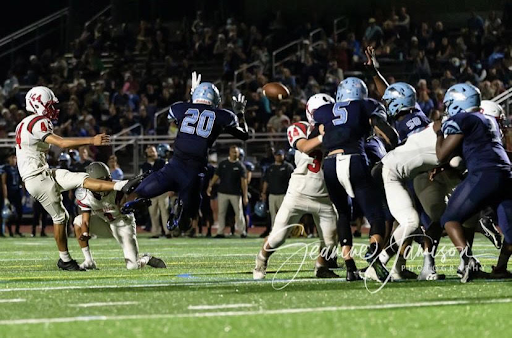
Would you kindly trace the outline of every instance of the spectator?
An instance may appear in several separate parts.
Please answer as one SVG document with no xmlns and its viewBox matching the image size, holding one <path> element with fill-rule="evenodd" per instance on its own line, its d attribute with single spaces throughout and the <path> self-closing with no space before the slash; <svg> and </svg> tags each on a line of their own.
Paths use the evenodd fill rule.
<svg viewBox="0 0 512 338">
<path fill-rule="evenodd" d="M 248 204 L 248 191 L 246 169 L 243 164 L 239 161 L 239 149 L 237 145 L 232 145 L 229 150 L 229 158 L 219 163 L 218 167 L 213 177 L 210 182 L 206 193 L 210 196 L 214 184 L 220 179 L 221 184 L 218 187 L 218 229 L 215 238 L 225 238 L 224 231 L 226 223 L 226 215 L 229 204 L 233 207 L 235 214 L 235 227 L 240 233 L 242 238 L 247 237 L 243 206 Z"/>
<path fill-rule="evenodd" d="M 70 168 L 70 171 L 75 172 L 85 172 L 85 168 L 91 163 L 92 163 L 92 159 L 89 156 L 89 150 L 88 146 L 82 146 L 78 148 L 79 157 L 79 161 L 75 163 L 73 167 Z"/>
<path fill-rule="evenodd" d="M 117 156 L 113 155 L 111 155 L 108 160 L 108 166 L 110 170 L 112 179 L 115 180 L 123 180 L 124 176 L 124 174 L 117 161 Z"/>
<path fill-rule="evenodd" d="M 267 131 L 277 133 L 285 130 L 288 128 L 290 124 L 290 120 L 288 116 L 284 115 L 284 108 L 285 107 L 281 106 L 276 109 L 275 114 L 275 115 L 270 118 L 267 125 Z"/>
<path fill-rule="evenodd" d="M 151 204 L 148 209 L 151 221 L 151 232 L 152 236 L 149 238 L 158 238 L 163 235 L 168 238 L 172 237 L 171 233 L 166 227 L 169 215 L 168 209 L 169 203 L 169 197 L 168 192 L 156 197 L 151 198 Z M 158 158 L 156 147 L 152 146 L 148 146 L 146 149 L 146 161 L 140 167 L 142 173 L 154 172 L 159 170 L 165 166 L 165 160 Z"/>
<path fill-rule="evenodd" d="M 269 228 L 267 223 L 267 232 L 269 233 L 274 223 L 276 215 L 284 199 L 288 186 L 289 181 L 294 169 L 292 165 L 284 160 L 285 150 L 279 149 L 274 154 L 274 158 L 275 162 L 266 171 L 262 181 L 264 181 L 261 196 L 262 201 L 266 201 L 268 196 L 268 201 L 271 220 Z"/>
<path fill-rule="evenodd" d="M 426 116 L 429 116 L 431 112 L 434 108 L 434 104 L 432 100 L 426 91 L 421 91 L 420 90 L 419 95 L 418 103 L 421 109 Z"/>
<path fill-rule="evenodd" d="M 376 19 L 371 17 L 368 21 L 369 26 L 367 28 L 364 35 L 364 39 L 367 44 L 372 45 L 376 47 L 380 46 L 382 37 L 383 37 L 383 32 L 381 28 L 381 27 L 376 24 Z"/>
<path fill-rule="evenodd" d="M 17 159 L 14 151 L 9 153 L 7 159 L 7 163 L 2 167 L 1 172 L 2 189 L 4 198 L 4 206 L 12 206 L 13 218 L 7 221 L 6 225 L 7 225 L 10 237 L 16 235 L 20 237 L 25 237 L 20 231 L 23 212 L 22 205 L 22 199 L 23 193 L 21 177 L 17 167 Z M 16 223 L 14 235 L 11 227 L 13 220 Z"/>
</svg>

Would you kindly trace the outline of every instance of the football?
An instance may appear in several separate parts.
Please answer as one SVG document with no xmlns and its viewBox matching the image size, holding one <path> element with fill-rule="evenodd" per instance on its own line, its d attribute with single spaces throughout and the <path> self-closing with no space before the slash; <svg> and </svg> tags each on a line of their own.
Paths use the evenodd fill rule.
<svg viewBox="0 0 512 338">
<path fill-rule="evenodd" d="M 265 84 L 263 87 L 263 94 L 268 98 L 273 101 L 279 101 L 288 98 L 290 94 L 288 89 L 287 88 L 287 87 L 280 83 L 276 82 L 272 82 Z"/>
</svg>

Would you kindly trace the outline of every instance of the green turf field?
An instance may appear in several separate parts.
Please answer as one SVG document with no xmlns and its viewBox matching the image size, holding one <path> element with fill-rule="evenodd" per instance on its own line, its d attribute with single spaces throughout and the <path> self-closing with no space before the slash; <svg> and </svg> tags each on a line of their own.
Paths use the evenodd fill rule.
<svg viewBox="0 0 512 338">
<path fill-rule="evenodd" d="M 476 281 L 463 285 L 456 279 L 455 272 L 458 260 L 452 257 L 439 264 L 440 269 L 447 269 L 449 280 L 436 282 L 390 282 L 380 292 L 370 293 L 363 282 L 347 283 L 340 280 L 319 280 L 313 278 L 313 260 L 308 257 L 294 280 L 289 282 L 302 262 L 304 250 L 296 254 L 298 247 L 289 248 L 275 254 L 271 260 L 266 282 L 252 282 L 253 259 L 263 241 L 259 238 L 239 239 L 149 239 L 140 237 L 139 244 L 142 253 L 149 252 L 164 259 L 168 265 L 167 270 L 147 268 L 137 271 L 125 270 L 121 249 L 113 239 L 99 239 L 91 241 L 92 252 L 100 270 L 83 272 L 63 272 L 56 269 L 57 252 L 53 238 L 0 239 L 0 337 L 257 337 L 381 337 L 385 336 L 432 337 L 458 336 L 473 337 L 505 337 L 512 312 L 512 283 L 500 281 Z M 488 272 L 498 253 L 481 235 L 475 242 L 475 254 L 488 254 L 480 260 Z M 81 261 L 82 257 L 75 239 L 70 239 L 71 253 Z M 318 239 L 292 239 L 286 244 L 314 244 Z M 368 283 L 367 288 L 373 292 L 380 286 L 376 283 Z M 422 262 L 418 259 L 408 265 L 416 269 Z M 288 260 L 276 276 L 274 271 Z M 448 238 L 442 240 L 449 249 Z M 364 267 L 363 261 L 359 261 L 357 266 Z"/>
</svg>

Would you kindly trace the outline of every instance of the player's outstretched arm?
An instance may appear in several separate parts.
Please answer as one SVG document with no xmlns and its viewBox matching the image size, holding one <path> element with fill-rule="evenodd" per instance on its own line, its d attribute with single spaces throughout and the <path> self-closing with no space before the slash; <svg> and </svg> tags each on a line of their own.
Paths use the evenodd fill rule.
<svg viewBox="0 0 512 338">
<path fill-rule="evenodd" d="M 373 78 L 375 85 L 376 83 L 377 90 L 380 96 L 383 96 L 386 89 L 389 85 L 385 79 L 382 75 L 378 70 L 378 65 L 375 54 L 375 50 L 372 46 L 368 46 L 365 50 L 365 55 L 366 53 L 367 60 L 364 64 L 370 72 Z"/>
<path fill-rule="evenodd" d="M 399 139 L 397 131 L 386 121 L 381 117 L 376 115 L 372 115 L 370 119 L 370 123 L 373 127 L 377 135 L 384 139 L 393 149 L 398 145 L 398 141 Z"/>
<path fill-rule="evenodd" d="M 238 120 L 238 125 L 235 127 L 229 127 L 225 128 L 225 131 L 235 137 L 244 141 L 249 138 L 249 132 L 248 127 L 245 121 L 245 110 L 247 102 L 245 99 L 244 95 L 240 94 L 237 96 L 232 96 L 232 104 L 233 110 L 237 116 Z"/>
<path fill-rule="evenodd" d="M 99 134 L 93 137 L 68 138 L 64 138 L 54 134 L 50 134 L 45 138 L 45 142 L 50 144 L 55 145 L 61 148 L 72 148 L 81 146 L 85 145 L 89 145 L 102 146 L 110 144 L 110 135 L 103 134 Z"/>
</svg>

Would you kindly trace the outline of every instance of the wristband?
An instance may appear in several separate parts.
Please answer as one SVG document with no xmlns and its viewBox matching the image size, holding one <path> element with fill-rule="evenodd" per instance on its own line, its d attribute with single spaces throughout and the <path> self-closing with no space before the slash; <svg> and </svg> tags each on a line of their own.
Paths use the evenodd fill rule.
<svg viewBox="0 0 512 338">
<path fill-rule="evenodd" d="M 318 138 L 318 139 L 320 142 L 321 144 L 323 141 L 323 135 L 319 135 Z"/>
</svg>

